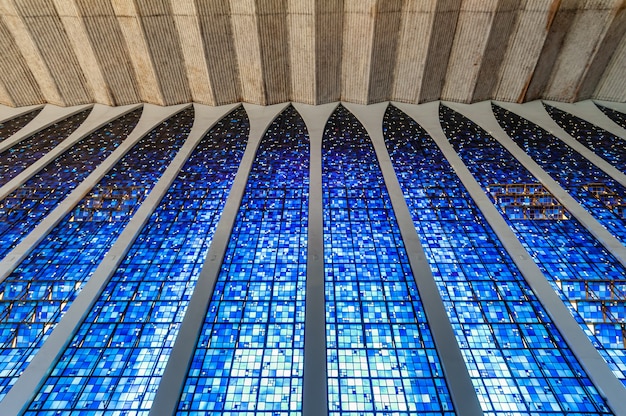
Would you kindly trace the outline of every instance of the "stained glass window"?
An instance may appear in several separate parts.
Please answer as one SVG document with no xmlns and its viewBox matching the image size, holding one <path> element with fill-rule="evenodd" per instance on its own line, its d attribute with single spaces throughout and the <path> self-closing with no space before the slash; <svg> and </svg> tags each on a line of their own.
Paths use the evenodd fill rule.
<svg viewBox="0 0 626 416">
<path fill-rule="evenodd" d="M 322 150 L 324 243 L 325 261 L 327 356 L 329 415 L 388 414 L 434 415 L 453 414 L 451 400 L 420 299 L 400 233 L 373 146 L 362 125 L 342 106 L 338 106 L 326 125 Z"/>
<path fill-rule="evenodd" d="M 16 246 L 37 224 L 108 156 L 112 153 L 134 128 L 138 121 L 142 111 L 138 109 L 108 124 L 81 140 L 64 153 L 44 167 L 39 172 L 17 189 L 0 201 L 0 260 L 4 257 L 8 251 Z"/>
<path fill-rule="evenodd" d="M 594 414 L 609 412 L 600 397 L 518 270 L 436 144 L 417 123 L 393 106 L 389 106 L 384 119 L 383 129 L 387 147 L 421 241 L 443 300 L 485 414 L 506 415 L 513 413 L 526 414 L 566 414 L 570 413 Z M 548 372 L 546 363 L 559 361 L 558 372 Z"/>
<path fill-rule="evenodd" d="M 30 361 L 73 300 L 83 284 L 90 276 L 154 184 L 159 178 L 186 138 L 193 120 L 193 108 L 184 111 L 157 127 L 136 144 L 50 233 L 14 271 L 0 285 L 0 394 L 1 398 Z M 66 398 L 78 393 L 76 379 Z M 95 337 L 102 337 L 105 332 L 99 332 Z"/>
<path fill-rule="evenodd" d="M 42 107 L 38 109 L 34 110 L 13 118 L 0 123 L 0 143 L 14 134 L 29 123 L 33 119 L 41 112 Z"/>
<path fill-rule="evenodd" d="M 580 154 L 560 140 L 546 131 L 517 115 L 493 104 L 493 110 L 499 123 L 516 144 L 520 147 L 588 211 L 617 238 L 626 244 L 626 188 L 620 184 L 590 162 Z"/>
<path fill-rule="evenodd" d="M 626 172 L 626 140 L 616 136 L 588 122 L 554 107 L 544 103 L 544 106 L 552 118 L 569 134 L 593 152 L 604 159 L 622 172 Z"/>
<path fill-rule="evenodd" d="M 520 241 L 533 257 L 558 294 L 567 302 L 573 315 L 578 321 L 620 379 L 626 383 L 626 351 L 624 347 L 623 322 L 626 316 L 621 288 L 626 278 L 624 267 L 574 218 L 564 220 L 542 221 L 524 220 L 505 215 L 505 219 Z M 466 118 L 442 105 L 440 111 L 442 126 L 449 140 L 478 182 L 486 189 L 490 183 L 506 178 L 510 181 L 536 182 L 529 172 L 486 132 Z M 611 291 L 614 286 L 617 290 Z"/>
<path fill-rule="evenodd" d="M 321 196 L 323 227 L 308 230 L 310 142 L 302 117 L 289 105 L 270 125 L 255 150 L 247 140 L 249 130 L 257 131 L 259 119 L 251 112 L 252 126 L 241 106 L 222 119 L 198 143 L 179 172 L 167 171 L 172 185 L 164 193 L 135 239 L 118 239 L 187 138 L 195 115 L 191 107 L 161 124 L 131 148 L 40 243 L 34 244 L 25 260 L 0 284 L 0 413 L 17 402 L 26 404 L 26 415 L 64 415 L 147 416 L 162 391 L 175 388 L 169 403 L 181 415 L 302 416 L 304 372 L 313 364 L 305 353 L 305 304 L 308 234 L 323 235 L 324 269 L 307 271 L 323 279 L 325 313 L 313 317 L 326 331 L 326 348 L 312 361 L 325 359 L 327 379 L 323 381 L 329 416 L 451 416 L 466 410 L 451 399 L 475 392 L 486 416 L 525 415 L 605 415 L 618 402 L 610 391 L 605 402 L 566 343 L 573 331 L 560 332 L 436 144 L 418 124 L 391 105 L 380 127 L 405 199 L 388 193 L 374 147 L 363 125 L 341 104 L 323 126 L 322 166 Z M 626 271 L 534 176 L 482 129 L 444 105 L 439 119 L 451 144 L 475 177 L 619 379 L 626 382 L 625 316 Z M 136 122 L 136 112 L 113 122 L 81 140 L 43 168 L 4 202 L 0 214 L 0 241 L 17 242 L 111 153 Z M 564 185 L 597 219 L 605 221 L 617 206 L 609 194 L 623 194 L 622 188 L 553 137 L 504 112 L 506 126 L 522 148 Z M 116 240 L 127 248 L 107 283 L 88 300 L 92 306 L 66 339 L 67 344 L 32 392 L 21 383 L 7 394 L 33 357 L 47 351 L 40 348 Z M 197 284 L 213 266 L 210 245 L 227 247 L 214 287 L 199 314 L 198 337 L 180 338 L 179 330 L 194 313 L 188 306 Z M 63 141 L 74 127 L 16 144 L 22 151 L 0 160 L 9 176 L 19 173 Z M 425 255 L 430 270 L 412 270 L 393 207 L 406 202 L 415 227 L 401 230 L 418 233 Z M 433 275 L 449 319 L 429 320 L 415 281 Z M 460 394 L 447 379 L 437 350 L 460 349 L 459 372 L 467 371 L 474 389 Z M 231 234 L 215 232 L 236 174 L 250 171 L 249 178 L 239 176 L 229 203 L 240 200 Z M 453 332 L 459 345 L 436 345 L 431 331 L 438 324 Z M 188 342 L 191 364 L 177 356 L 174 341 Z M 169 384 L 169 369 L 179 364 L 185 383 Z M 383 163 L 385 178 L 395 173 Z M 606 225 L 619 235 L 617 222 Z M 54 189 L 62 181 L 68 189 Z"/>
<path fill-rule="evenodd" d="M 8 149 L 0 153 L 0 187 L 6 183 L 59 144 L 78 128 L 90 113 L 90 110 L 84 110 L 79 113 L 69 117 L 50 126 L 36 133 L 14 145 Z"/>
<path fill-rule="evenodd" d="M 304 121 L 290 105 L 270 126 L 259 145 L 221 269 L 183 391 L 178 414 L 187 415 L 203 412 L 215 415 L 297 415 L 301 414 L 304 331 L 304 316 L 307 234 L 308 226 L 309 141 Z"/>
<path fill-rule="evenodd" d="M 149 410 L 157 387 L 196 280 L 206 255 L 245 146 L 249 127 L 245 111 L 240 107 L 220 121 L 202 140 L 183 168 L 94 306 L 30 407 L 29 416 L 52 410 L 72 412 L 103 410 Z M 129 293 L 137 294 L 130 298 Z"/>
<path fill-rule="evenodd" d="M 622 112 L 615 110 L 609 108 L 598 104 L 596 104 L 601 111 L 606 115 L 614 122 L 621 126 L 621 127 L 626 128 L 626 114 Z"/>
</svg>

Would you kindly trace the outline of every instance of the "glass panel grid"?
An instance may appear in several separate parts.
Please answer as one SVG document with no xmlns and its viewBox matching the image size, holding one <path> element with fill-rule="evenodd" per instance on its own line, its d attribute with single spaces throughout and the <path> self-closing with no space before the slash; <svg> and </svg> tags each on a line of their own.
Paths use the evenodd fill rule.
<svg viewBox="0 0 626 416">
<path fill-rule="evenodd" d="M 614 180 L 573 149 L 560 140 L 543 129 L 515 114 L 495 105 L 491 105 L 499 123 L 516 144 L 520 147 L 606 228 L 623 243 L 626 243 L 626 188 Z"/>
<path fill-rule="evenodd" d="M 624 282 L 626 278 L 624 267 L 574 218 L 568 220 L 542 221 L 520 220 L 505 216 L 506 222 L 535 260 L 555 290 L 566 303 L 575 318 L 609 364 L 619 379 L 626 383 L 626 374 L 621 369 L 626 361 L 626 351 L 623 345 L 601 344 L 602 334 L 607 327 L 621 330 L 622 323 L 626 317 L 620 308 L 612 308 L 612 314 L 605 315 L 597 312 L 612 303 L 623 304 L 624 298 L 615 298 L 620 292 L 614 292 L 609 296 L 607 290 L 595 292 L 584 288 L 590 283 Z M 442 125 L 450 142 L 475 178 L 485 188 L 498 177 L 509 176 L 512 181 L 532 178 L 527 170 L 509 153 L 483 130 L 470 120 L 442 105 L 440 112 Z M 622 357 L 618 361 L 614 361 L 616 356 Z M 607 350 L 615 350 L 609 354 Z"/>
<path fill-rule="evenodd" d="M 84 179 L 107 157 L 116 149 L 134 128 L 138 121 L 142 110 L 138 109 L 110 123 L 81 140 L 64 153 L 43 168 L 39 172 L 10 194 L 0 201 L 0 260 L 28 234 L 32 231 L 47 214 L 51 211 Z"/>
<path fill-rule="evenodd" d="M 378 415 L 432 415 L 453 414 L 451 400 L 413 277 L 400 233 L 373 147 L 362 125 L 343 106 L 339 106 L 328 121 L 324 134 L 322 161 L 326 308 L 327 356 L 329 414 L 333 416 L 365 414 Z"/>
<path fill-rule="evenodd" d="M 290 105 L 271 125 L 263 137 L 256 155 L 201 333 L 180 401 L 178 415 L 209 413 L 215 415 L 301 415 L 304 338 L 304 316 L 308 214 L 309 144 L 304 121 Z"/>
<path fill-rule="evenodd" d="M 44 239 L 32 252 L 0 285 L 0 394 L 2 398 L 38 350 L 84 283 L 88 279 L 152 187 L 157 181 L 188 135 L 193 119 L 193 108 L 182 112 L 159 126 L 141 140 L 112 168 L 94 188 Z"/>
<path fill-rule="evenodd" d="M 43 156 L 59 144 L 71 134 L 80 126 L 90 113 L 90 108 L 80 112 L 54 124 L 41 131 L 36 133 L 14 145 L 10 148 L 0 153 L 0 186 L 4 185 L 34 162 Z"/>
<path fill-rule="evenodd" d="M 220 121 L 200 142 L 138 237 L 118 270 L 113 276 L 30 407 L 28 415 L 42 414 L 51 410 L 64 411 L 68 414 L 105 409 L 111 411 L 150 410 L 156 389 L 169 355 L 196 280 L 206 255 L 245 147 L 249 124 L 244 109 L 240 107 Z M 59 400 L 59 393 L 70 389 L 74 382 L 71 376 L 84 378 L 84 384 L 73 393 Z"/>
<path fill-rule="evenodd" d="M 471 377 L 485 414 L 496 415 L 525 414 L 579 414 L 596 415 L 610 412 L 530 289 L 434 141 L 412 119 L 391 105 L 385 116 L 383 128 L 386 144 L 415 225 L 445 305 Z"/>
<path fill-rule="evenodd" d="M 549 114 L 557 123 L 562 128 L 569 134 L 593 152 L 604 159 L 622 172 L 626 172 L 626 141 L 622 138 L 613 135 L 607 131 L 575 116 L 544 103 L 544 107 Z"/>
<path fill-rule="evenodd" d="M 38 115 L 44 107 L 39 108 L 6 121 L 0 123 L 0 143 L 6 139 L 10 137 L 24 127 Z"/>
</svg>

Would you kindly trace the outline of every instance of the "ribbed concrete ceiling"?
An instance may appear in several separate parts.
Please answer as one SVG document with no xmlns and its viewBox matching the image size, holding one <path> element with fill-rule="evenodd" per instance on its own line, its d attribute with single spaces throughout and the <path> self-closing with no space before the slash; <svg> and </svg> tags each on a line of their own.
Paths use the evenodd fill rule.
<svg viewBox="0 0 626 416">
<path fill-rule="evenodd" d="M 168 105 L 192 101 L 213 106 L 241 101 L 262 104 L 290 101 L 315 104 L 341 100 L 363 104 L 389 100 L 418 103 L 440 99 L 467 103 L 489 99 L 522 102 L 540 98 L 568 102 L 591 98 L 626 102 L 626 0 L 0 0 L 0 104 L 19 106 L 46 102 L 63 106 L 96 102 L 113 106 L 141 102 Z"/>
</svg>

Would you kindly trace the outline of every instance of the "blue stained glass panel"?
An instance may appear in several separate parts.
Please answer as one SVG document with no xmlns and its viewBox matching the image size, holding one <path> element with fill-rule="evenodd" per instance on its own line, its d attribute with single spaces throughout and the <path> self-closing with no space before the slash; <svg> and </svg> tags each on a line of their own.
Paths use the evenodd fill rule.
<svg viewBox="0 0 626 416">
<path fill-rule="evenodd" d="M 551 117 L 569 134 L 597 155 L 604 159 L 622 172 L 626 172 L 626 140 L 614 135 L 603 129 L 557 108 L 544 103 L 544 106 Z"/>
<path fill-rule="evenodd" d="M 38 115 L 41 111 L 43 107 L 42 107 L 5 121 L 0 124 L 0 143 L 6 139 L 10 137 L 24 127 Z"/>
<path fill-rule="evenodd" d="M 373 146 L 363 127 L 353 115 L 340 105 L 331 116 L 325 128 L 322 152 L 327 354 L 329 415 L 432 415 L 453 414 L 451 400 L 420 299 L 400 233 Z"/>
<path fill-rule="evenodd" d="M 626 270 L 575 218 L 547 220 L 518 219 L 505 214 L 504 218 L 523 245 L 533 257 L 555 290 L 568 305 L 572 314 L 619 378 L 626 383 L 625 363 L 626 353 L 623 342 L 602 343 L 603 338 L 610 338 L 609 334 L 619 335 L 623 339 L 624 310 L 611 305 L 624 305 L 624 296 L 617 291 L 626 278 Z M 466 118 L 445 106 L 440 106 L 440 114 L 442 126 L 450 142 L 476 179 L 484 189 L 488 189 L 490 184 L 497 182 L 521 183 L 538 182 L 521 164 L 486 132 Z M 598 291 L 594 290 L 594 285 L 598 285 Z"/>
<path fill-rule="evenodd" d="M 610 413 L 602 399 L 585 374 L 509 256 L 436 144 L 417 123 L 393 106 L 389 106 L 385 116 L 383 127 L 386 144 L 415 225 L 448 313 L 460 347 L 484 412 L 490 415 L 531 414 L 535 415 L 598 414 Z M 546 360 L 558 362 L 558 372 L 551 373 Z"/>
<path fill-rule="evenodd" d="M 5 184 L 25 169 L 31 164 L 43 156 L 59 144 L 78 128 L 87 117 L 90 112 L 89 108 L 80 112 L 54 124 L 41 131 L 36 133 L 14 145 L 8 149 L 0 153 L 0 186 Z"/>
<path fill-rule="evenodd" d="M 44 167 L 30 179 L 10 194 L 0 201 L 0 260 L 38 225 L 41 220 L 50 212 L 84 179 L 108 156 L 117 148 L 133 129 L 137 123 L 142 111 L 138 109 L 110 123 L 81 140 L 64 153 Z"/>
<path fill-rule="evenodd" d="M 169 355 L 196 280 L 202 266 L 244 150 L 249 128 L 248 120 L 242 106 L 217 123 L 201 141 L 180 172 L 165 196 L 130 249 L 128 254 L 106 287 L 61 358 L 31 404 L 27 415 L 43 414 L 48 411 L 63 411 L 69 414 L 106 409 L 110 411 L 148 411 Z M 70 388 L 74 382 L 73 377 L 84 377 L 84 383 L 71 395 L 65 395 L 59 401 L 59 395 Z M 129 293 L 136 294 L 133 300 Z"/>
<path fill-rule="evenodd" d="M 492 105 L 495 116 L 502 127 L 515 143 L 520 147 L 606 228 L 625 245 L 626 243 L 626 188 L 620 184 L 590 162 L 580 154 L 550 133 L 517 115 L 498 106 Z"/>
<path fill-rule="evenodd" d="M 189 108 L 164 122 L 143 138 L 125 155 L 54 229 L 36 246 L 32 252 L 0 285 L 0 361 L 0 399 L 4 396 L 45 340 L 84 283 L 91 275 L 181 146 L 189 133 L 193 119 L 193 109 Z M 72 381 L 71 391 L 79 389 L 85 382 L 77 378 Z M 62 391 L 62 396 L 67 398 L 70 393 Z"/>
<path fill-rule="evenodd" d="M 226 252 L 179 404 L 178 414 L 247 415 L 301 415 L 303 358 L 306 261 L 308 222 L 309 140 L 303 120 L 293 107 L 289 106 L 270 126 L 263 137 L 255 158 Z"/>
</svg>

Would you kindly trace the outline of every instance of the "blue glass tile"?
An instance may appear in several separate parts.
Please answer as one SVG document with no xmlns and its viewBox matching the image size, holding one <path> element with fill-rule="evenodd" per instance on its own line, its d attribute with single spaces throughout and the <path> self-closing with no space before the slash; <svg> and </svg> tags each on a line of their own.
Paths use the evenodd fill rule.
<svg viewBox="0 0 626 416">
<path fill-rule="evenodd" d="M 180 401 L 178 414 L 185 415 L 204 413 L 219 415 L 301 415 L 304 335 L 304 293 L 305 289 L 309 174 L 309 141 L 304 122 L 293 107 L 289 106 L 274 121 L 263 136 L 255 157 L 226 252 Z"/>
<path fill-rule="evenodd" d="M 90 112 L 89 109 L 69 117 L 50 126 L 24 139 L 3 152 L 0 152 L 0 186 L 5 184 L 25 169 L 31 164 L 43 156 L 59 144 L 78 128 L 87 117 Z"/>
<path fill-rule="evenodd" d="M 28 234 L 32 231 L 47 214 L 60 202 L 108 156 L 116 149 L 134 128 L 138 121 L 142 111 L 138 109 L 108 124 L 84 138 L 43 168 L 39 172 L 2 200 L 0 200 L 0 260 Z"/>
<path fill-rule="evenodd" d="M 0 123 L 0 143 L 6 139 L 10 137 L 24 127 L 38 115 L 44 107 L 42 107 L 13 118 Z"/>
<path fill-rule="evenodd" d="M 32 252 L 0 285 L 0 295 L 4 301 L 0 304 L 0 326 L 17 326 L 16 336 L 0 341 L 6 346 L 0 350 L 0 397 L 3 397 L 48 336 L 62 315 L 66 311 L 85 281 L 89 278 L 174 156 L 188 135 L 193 118 L 193 108 L 182 112 L 160 125 L 142 139 L 125 155 L 54 229 L 36 246 Z M 29 294 L 29 286 L 34 283 L 46 285 L 46 289 L 40 288 L 38 292 L 45 296 L 36 298 Z M 34 313 L 45 304 L 50 308 L 45 315 Z M 107 327 L 107 337 L 111 335 L 111 328 Z"/>
<path fill-rule="evenodd" d="M 609 410 L 576 361 L 532 292 L 438 147 L 419 125 L 395 107 L 389 106 L 385 115 L 383 130 L 387 147 L 419 236 L 421 240 L 483 410 L 487 415 L 536 414 L 610 414 Z M 460 141 L 467 150 L 467 142 L 474 140 L 474 131 L 456 127 L 454 114 L 446 112 L 442 114 L 442 124 L 451 141 Z M 426 208 L 438 212 L 443 207 L 456 211 L 460 209 L 466 212 L 465 217 L 424 217 Z M 482 164 L 482 170 L 498 176 L 498 182 L 508 182 L 507 172 Z M 527 181 L 531 178 L 524 173 L 513 170 L 510 176 Z M 556 373 L 549 372 L 546 356 L 558 364 Z M 513 162 L 501 158 L 497 161 L 504 167 Z M 572 389 L 577 389 L 577 396 L 571 394 Z M 454 239 L 463 243 L 449 244 Z"/>
<path fill-rule="evenodd" d="M 544 103 L 544 107 L 551 117 L 569 134 L 593 152 L 604 159 L 622 172 L 626 172 L 626 141 L 622 138 L 613 135 L 607 131 L 575 116 Z"/>
<path fill-rule="evenodd" d="M 438 358 L 415 285 L 393 210 L 372 145 L 362 125 L 343 106 L 339 106 L 330 118 L 325 129 L 322 149 L 324 241 L 326 280 L 326 320 L 330 415 L 369 414 L 445 414 L 453 408 L 440 367 Z"/>
</svg>

